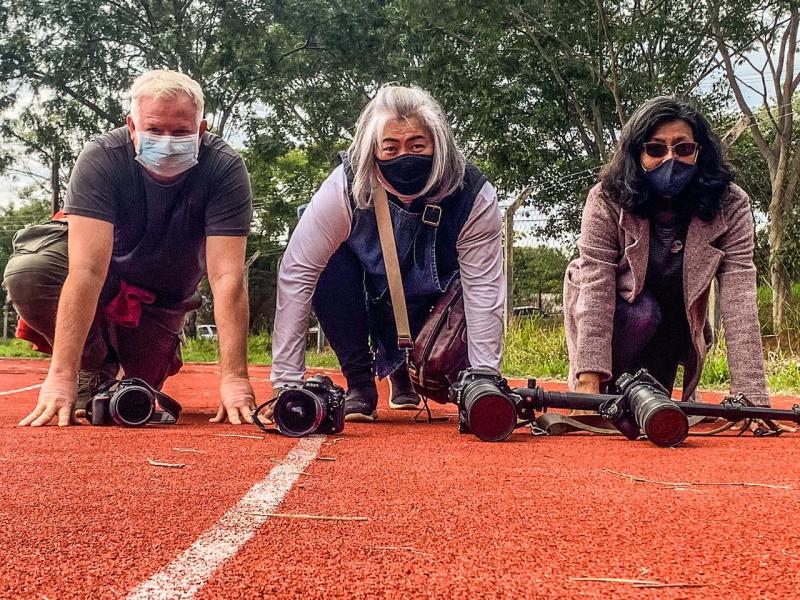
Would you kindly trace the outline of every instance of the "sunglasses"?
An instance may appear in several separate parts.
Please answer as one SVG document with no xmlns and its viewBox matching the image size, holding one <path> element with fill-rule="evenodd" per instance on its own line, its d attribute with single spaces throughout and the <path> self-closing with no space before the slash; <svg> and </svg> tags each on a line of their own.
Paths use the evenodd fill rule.
<svg viewBox="0 0 800 600">
<path fill-rule="evenodd" d="M 658 142 L 645 142 L 643 146 L 645 153 L 650 157 L 657 158 L 661 158 L 667 155 L 668 151 L 671 150 L 675 156 L 682 157 L 689 157 L 694 155 L 699 148 L 699 144 L 692 142 L 682 142 L 672 146 Z"/>
</svg>

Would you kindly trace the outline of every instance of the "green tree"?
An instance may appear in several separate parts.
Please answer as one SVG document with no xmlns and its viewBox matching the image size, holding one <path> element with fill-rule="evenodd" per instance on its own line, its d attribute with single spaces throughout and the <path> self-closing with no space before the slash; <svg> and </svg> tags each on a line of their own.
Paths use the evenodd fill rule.
<svg viewBox="0 0 800 600">
<path fill-rule="evenodd" d="M 766 165 L 770 180 L 769 221 L 769 257 L 770 277 L 773 296 L 772 311 L 773 328 L 777 333 L 783 329 L 786 310 L 792 295 L 790 269 L 786 263 L 787 237 L 792 227 L 792 216 L 796 214 L 798 187 L 800 183 L 800 154 L 793 102 L 800 82 L 800 76 L 796 72 L 795 61 L 798 50 L 798 30 L 800 26 L 800 6 L 795 2 L 777 2 L 766 0 L 755 5 L 750 12 L 740 11 L 738 3 L 731 4 L 710 0 L 709 7 L 713 39 L 722 58 L 727 80 L 747 124 L 752 141 Z M 759 120 L 744 95 L 747 88 L 760 97 L 763 120 Z M 754 85 L 740 76 L 737 66 L 746 63 L 754 69 L 760 80 Z M 755 50 L 760 50 L 764 59 L 758 65 L 749 55 Z"/>
<path fill-rule="evenodd" d="M 514 252 L 514 306 L 534 305 L 541 306 L 542 300 L 542 294 L 561 294 L 564 275 L 569 259 L 562 250 L 542 245 L 532 247 L 515 247 Z"/>
<path fill-rule="evenodd" d="M 511 2 L 472 1 L 431 3 L 420 0 L 405 0 L 398 4 L 411 32 L 406 41 L 410 57 L 409 78 L 430 89 L 451 114 L 461 143 L 473 159 L 485 168 L 504 195 L 533 184 L 534 192 L 524 207 L 529 211 L 549 214 L 553 220 L 542 231 L 576 230 L 585 195 L 600 165 L 608 159 L 620 129 L 634 108 L 647 98 L 664 93 L 677 93 L 694 98 L 706 112 L 715 113 L 723 100 L 720 92 L 700 88 L 699 83 L 717 67 L 716 49 L 702 23 L 698 23 L 696 3 L 686 0 L 666 2 L 659 0 L 604 2 L 600 0 L 523 0 Z"/>
</svg>

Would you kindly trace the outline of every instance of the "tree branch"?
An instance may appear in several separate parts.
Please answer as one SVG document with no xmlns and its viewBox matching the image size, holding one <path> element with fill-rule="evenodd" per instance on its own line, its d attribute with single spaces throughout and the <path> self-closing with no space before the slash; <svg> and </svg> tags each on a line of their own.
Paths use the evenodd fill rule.
<svg viewBox="0 0 800 600">
<path fill-rule="evenodd" d="M 722 35 L 719 20 L 719 0 L 715 0 L 712 5 L 711 14 L 712 32 L 725 67 L 725 73 L 740 109 L 749 119 L 751 133 L 756 144 L 767 163 L 772 177 L 774 178 L 777 167 L 777 157 L 765 139 L 756 121 L 752 112 L 744 98 L 736 77 L 731 57 Z"/>
</svg>

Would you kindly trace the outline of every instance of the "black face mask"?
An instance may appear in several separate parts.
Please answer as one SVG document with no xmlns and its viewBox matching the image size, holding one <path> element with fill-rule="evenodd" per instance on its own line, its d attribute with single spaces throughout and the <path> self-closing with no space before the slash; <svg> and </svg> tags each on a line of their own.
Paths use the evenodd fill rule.
<svg viewBox="0 0 800 600">
<path fill-rule="evenodd" d="M 386 181 L 399 193 L 404 196 L 412 196 L 418 194 L 425 186 L 430 176 L 434 157 L 414 154 L 406 154 L 389 160 L 376 160 L 381 173 Z"/>
<path fill-rule="evenodd" d="M 646 172 L 646 178 L 651 190 L 660 196 L 667 197 L 674 197 L 681 193 L 686 187 L 695 175 L 697 168 L 696 164 L 687 164 L 675 159 L 670 159 L 663 162 L 657 167 Z"/>
</svg>

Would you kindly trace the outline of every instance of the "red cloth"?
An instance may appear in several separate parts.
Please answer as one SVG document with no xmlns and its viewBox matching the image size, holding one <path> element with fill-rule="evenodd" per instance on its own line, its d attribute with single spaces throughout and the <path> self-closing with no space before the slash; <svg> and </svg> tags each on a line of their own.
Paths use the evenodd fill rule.
<svg viewBox="0 0 800 600">
<path fill-rule="evenodd" d="M 15 335 L 16 338 L 30 342 L 32 345 L 34 350 L 40 352 L 48 354 L 52 354 L 52 347 L 45 337 L 33 329 L 22 319 L 18 319 Z"/>
<path fill-rule="evenodd" d="M 112 322 L 123 327 L 130 328 L 134 328 L 138 326 L 141 315 L 141 304 L 151 304 L 156 300 L 156 295 L 151 292 L 135 286 L 131 285 L 120 279 L 120 289 L 117 295 L 105 308 L 106 317 Z"/>
</svg>

